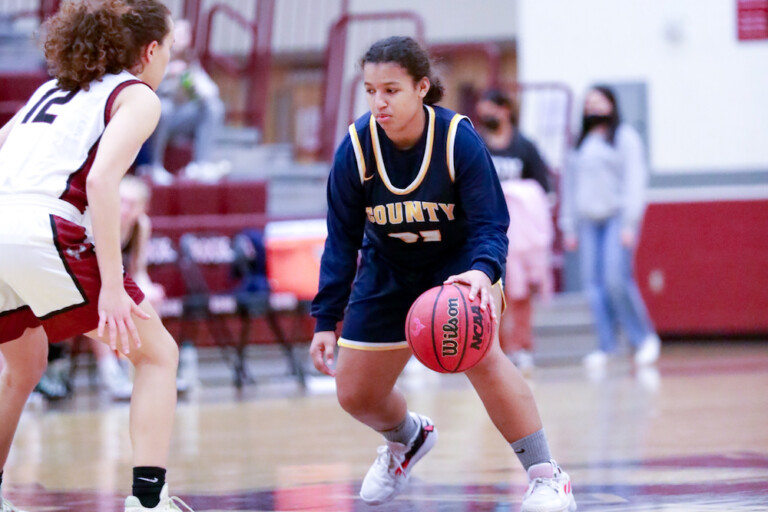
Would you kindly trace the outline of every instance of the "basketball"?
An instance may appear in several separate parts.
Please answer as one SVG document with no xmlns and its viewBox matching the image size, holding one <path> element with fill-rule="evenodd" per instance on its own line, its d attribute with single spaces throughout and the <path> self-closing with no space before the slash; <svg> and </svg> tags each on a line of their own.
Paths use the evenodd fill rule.
<svg viewBox="0 0 768 512">
<path fill-rule="evenodd" d="M 411 306 L 406 321 L 406 338 L 413 352 L 419 361 L 432 370 L 442 373 L 460 373 L 472 368 L 483 358 L 492 342 L 494 326 L 489 309 L 485 311 L 481 310 L 479 296 L 473 301 L 469 301 L 469 287 L 454 283 L 431 288 L 418 297 Z"/>
</svg>

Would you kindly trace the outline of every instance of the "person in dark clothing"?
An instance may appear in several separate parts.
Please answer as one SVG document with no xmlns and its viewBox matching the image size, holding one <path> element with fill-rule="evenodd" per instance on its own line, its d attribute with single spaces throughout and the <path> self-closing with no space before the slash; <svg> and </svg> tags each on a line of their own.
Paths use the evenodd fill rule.
<svg viewBox="0 0 768 512">
<path fill-rule="evenodd" d="M 363 80 L 370 111 L 354 122 L 336 152 L 328 183 L 328 236 L 321 262 L 319 290 L 310 310 L 317 323 L 310 350 L 316 369 L 336 378 L 337 396 L 342 407 L 357 420 L 381 433 L 387 441 L 361 484 L 360 496 L 369 505 L 390 502 L 405 486 L 414 464 L 434 446 L 438 433 L 428 417 L 408 411 L 404 396 L 394 385 L 412 354 L 405 340 L 405 320 L 410 305 L 425 290 L 443 283 L 462 283 L 470 286 L 469 299 L 477 297 L 498 324 L 502 301 L 501 285 L 506 257 L 509 218 L 500 184 L 485 145 L 465 117 L 438 106 L 444 90 L 432 74 L 428 55 L 415 40 L 407 37 L 391 37 L 374 43 L 362 59 Z M 500 432 L 516 451 L 529 476 L 530 485 L 523 500 L 523 511 L 575 510 L 569 477 L 552 459 L 532 393 L 521 375 L 503 354 L 496 339 L 483 360 L 466 373 Z M 345 319 L 339 340 L 334 332 L 340 320 Z M 334 348 L 341 347 L 334 367 Z"/>
<path fill-rule="evenodd" d="M 550 192 L 549 171 L 535 145 L 519 132 L 517 118 L 517 110 L 509 95 L 499 89 L 489 89 L 481 98 L 477 105 L 478 122 L 480 131 L 491 154 L 510 211 L 511 223 L 508 233 L 510 240 L 504 291 L 509 313 L 500 320 L 500 340 L 502 348 L 522 372 L 527 373 L 533 369 L 533 331 L 532 327 L 533 299 L 536 294 L 545 299 L 551 295 L 553 287 L 551 267 L 551 246 L 554 234 L 553 224 L 546 194 Z"/>
<path fill-rule="evenodd" d="M 535 145 L 519 131 L 516 110 L 510 96 L 497 89 L 489 89 L 481 98 L 477 105 L 478 122 L 480 126 L 480 132 L 490 152 L 501 182 L 516 179 L 531 179 L 537 182 L 545 193 L 549 193 L 551 189 L 548 169 Z"/>
</svg>

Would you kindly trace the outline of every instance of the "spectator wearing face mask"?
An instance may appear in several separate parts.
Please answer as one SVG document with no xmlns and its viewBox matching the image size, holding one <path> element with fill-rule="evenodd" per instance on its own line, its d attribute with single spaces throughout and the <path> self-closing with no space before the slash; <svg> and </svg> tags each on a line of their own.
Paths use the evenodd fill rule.
<svg viewBox="0 0 768 512">
<path fill-rule="evenodd" d="M 510 97 L 502 91 L 492 88 L 483 95 L 476 108 L 479 122 L 485 142 L 492 156 L 501 183 L 512 180 L 530 179 L 538 183 L 545 193 L 549 193 L 551 189 L 548 169 L 534 144 L 518 130 L 516 110 Z"/>
<path fill-rule="evenodd" d="M 564 235 L 565 250 L 580 250 L 581 278 L 595 318 L 599 347 L 584 359 L 584 365 L 593 370 L 602 369 L 617 350 L 616 325 L 622 328 L 634 350 L 634 360 L 639 367 L 657 362 L 660 351 L 660 341 L 651 322 L 633 275 L 633 259 L 645 206 L 645 192 L 648 176 L 643 144 L 639 135 L 630 125 L 621 122 L 614 93 L 608 87 L 596 86 L 587 93 L 583 107 L 582 128 L 563 175 L 562 200 L 559 223 Z"/>
<path fill-rule="evenodd" d="M 510 241 L 504 290 L 509 313 L 502 316 L 500 334 L 501 347 L 521 370 L 528 373 L 533 367 L 532 300 L 536 293 L 548 298 L 552 291 L 550 252 L 553 236 L 553 228 L 546 195 L 550 190 L 547 167 L 534 144 L 521 134 L 517 126 L 516 110 L 510 97 L 500 90 L 492 89 L 483 95 L 476 108 L 481 133 L 490 152 L 500 181 L 510 215 L 510 226 L 507 234 Z"/>
</svg>

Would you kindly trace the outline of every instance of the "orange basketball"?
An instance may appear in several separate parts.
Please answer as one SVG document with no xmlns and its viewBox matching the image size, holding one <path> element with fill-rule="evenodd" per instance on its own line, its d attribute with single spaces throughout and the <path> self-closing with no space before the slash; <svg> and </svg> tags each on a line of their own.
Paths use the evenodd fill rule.
<svg viewBox="0 0 768 512">
<path fill-rule="evenodd" d="M 418 297 L 411 306 L 406 321 L 406 338 L 413 352 L 420 362 L 432 370 L 443 373 L 459 373 L 470 369 L 483 358 L 492 342 L 494 325 L 489 310 L 481 310 L 479 296 L 470 302 L 468 285 L 450 284 L 431 288 Z"/>
</svg>

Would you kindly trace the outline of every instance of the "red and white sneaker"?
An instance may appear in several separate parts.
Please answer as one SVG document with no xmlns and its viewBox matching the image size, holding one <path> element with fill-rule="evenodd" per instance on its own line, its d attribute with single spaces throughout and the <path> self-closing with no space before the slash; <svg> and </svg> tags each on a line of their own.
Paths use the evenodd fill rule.
<svg viewBox="0 0 768 512">
<path fill-rule="evenodd" d="M 388 441 L 386 445 L 378 447 L 378 457 L 367 473 L 363 481 L 360 492 L 361 499 L 368 504 L 376 505 L 388 502 L 398 495 L 404 488 L 407 483 L 412 468 L 434 445 L 437 439 L 437 432 L 431 420 L 424 416 L 410 413 L 420 424 L 420 429 L 414 441 L 409 445 Z"/>
<path fill-rule="evenodd" d="M 577 506 L 573 494 L 569 475 L 565 472 L 553 461 L 533 465 L 528 470 L 529 486 L 522 500 L 521 512 L 573 512 L 577 510 Z"/>
</svg>

